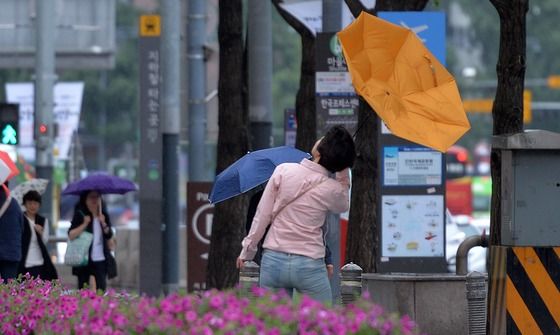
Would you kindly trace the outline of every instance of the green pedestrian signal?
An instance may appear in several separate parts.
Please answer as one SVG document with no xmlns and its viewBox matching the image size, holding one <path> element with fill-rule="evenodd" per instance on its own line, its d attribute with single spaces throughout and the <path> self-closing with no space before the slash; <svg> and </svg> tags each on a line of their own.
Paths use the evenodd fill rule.
<svg viewBox="0 0 560 335">
<path fill-rule="evenodd" d="M 13 128 L 11 124 L 7 124 L 2 128 L 1 133 L 1 143 L 3 144 L 16 145 L 18 141 L 17 140 L 17 133 L 16 129 Z"/>
<path fill-rule="evenodd" d="M 0 103 L 0 143 L 10 145 L 17 145 L 19 142 L 19 136 L 18 132 L 19 128 L 19 105 L 15 104 Z"/>
</svg>

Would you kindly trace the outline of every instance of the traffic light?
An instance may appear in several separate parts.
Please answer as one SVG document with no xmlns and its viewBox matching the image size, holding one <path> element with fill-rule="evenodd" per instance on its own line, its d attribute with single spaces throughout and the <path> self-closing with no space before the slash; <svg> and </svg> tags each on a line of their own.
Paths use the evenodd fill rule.
<svg viewBox="0 0 560 335">
<path fill-rule="evenodd" d="M 48 130 L 48 129 L 46 124 L 40 124 L 38 127 L 39 134 L 42 135 L 46 135 Z"/>
<path fill-rule="evenodd" d="M 0 143 L 10 145 L 17 145 L 19 142 L 19 105 L 17 104 L 0 103 Z"/>
</svg>

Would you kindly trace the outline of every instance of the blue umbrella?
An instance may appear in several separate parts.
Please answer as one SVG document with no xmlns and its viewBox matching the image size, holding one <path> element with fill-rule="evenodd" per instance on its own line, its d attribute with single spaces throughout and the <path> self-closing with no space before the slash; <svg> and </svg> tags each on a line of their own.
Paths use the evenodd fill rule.
<svg viewBox="0 0 560 335">
<path fill-rule="evenodd" d="M 299 162 L 303 159 L 312 157 L 309 154 L 289 146 L 281 146 L 273 148 L 259 150 L 248 153 L 221 172 L 216 178 L 211 192 L 209 197 L 209 201 L 214 204 L 228 199 L 248 191 L 257 186 L 267 181 L 271 176 L 277 165 L 288 162 Z"/>
<path fill-rule="evenodd" d="M 134 183 L 126 179 L 106 174 L 96 173 L 90 175 L 87 177 L 75 182 L 69 184 L 61 194 L 66 195 L 70 194 L 79 195 L 85 191 L 96 191 L 102 194 L 123 194 L 132 191 L 136 191 L 137 189 Z"/>
</svg>

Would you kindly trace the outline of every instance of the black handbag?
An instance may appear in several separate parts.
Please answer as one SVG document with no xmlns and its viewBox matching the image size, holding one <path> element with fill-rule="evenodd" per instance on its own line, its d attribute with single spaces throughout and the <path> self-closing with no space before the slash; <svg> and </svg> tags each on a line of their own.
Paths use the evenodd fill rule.
<svg viewBox="0 0 560 335">
<path fill-rule="evenodd" d="M 118 276 L 117 268 L 117 264 L 115 259 L 111 253 L 109 253 L 109 255 L 106 260 L 107 270 L 107 275 L 109 279 L 112 279 Z"/>
</svg>

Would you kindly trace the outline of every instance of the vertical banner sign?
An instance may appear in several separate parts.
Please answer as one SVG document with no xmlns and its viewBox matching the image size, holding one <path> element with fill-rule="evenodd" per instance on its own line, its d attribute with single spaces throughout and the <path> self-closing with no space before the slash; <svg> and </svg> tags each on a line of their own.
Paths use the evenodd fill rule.
<svg viewBox="0 0 560 335">
<path fill-rule="evenodd" d="M 204 290 L 206 289 L 206 272 L 212 227 L 214 206 L 207 200 L 213 183 L 207 182 L 189 182 L 187 186 L 187 279 L 187 288 L 189 292 Z"/>
<path fill-rule="evenodd" d="M 54 151 L 55 159 L 67 160 L 73 133 L 77 130 L 80 118 L 84 86 L 84 82 L 59 82 L 54 85 L 53 92 L 54 105 L 53 112 L 54 117 L 53 122 L 58 127 L 54 134 Z M 7 101 L 11 103 L 15 103 L 19 105 L 19 131 L 18 154 L 28 161 L 35 161 L 34 124 L 34 84 L 30 82 L 23 83 L 5 83 Z"/>
<path fill-rule="evenodd" d="M 159 295 L 161 291 L 162 237 L 162 146 L 160 97 L 161 93 L 160 66 L 160 17 L 156 15 L 144 15 L 140 17 L 139 38 L 140 113 L 140 191 L 139 195 L 140 201 L 140 292 L 155 296 Z"/>
<path fill-rule="evenodd" d="M 352 135 L 356 129 L 359 100 L 352 85 L 351 78 L 348 68 L 342 54 L 342 49 L 335 33 L 318 33 L 316 41 L 316 106 L 317 128 L 318 136 L 322 136 L 329 128 L 335 125 L 344 125 Z"/>
<path fill-rule="evenodd" d="M 445 248 L 446 244 L 445 233 L 446 222 L 445 217 L 445 156 L 440 152 L 408 141 L 393 135 L 383 122 L 379 122 L 379 186 L 380 202 L 378 206 L 378 216 L 381 222 L 378 226 L 380 239 L 377 263 L 378 272 L 397 272 L 430 273 L 446 272 Z M 379 17 L 414 31 L 441 63 L 445 65 L 445 14 L 438 12 L 380 12 Z"/>
</svg>

